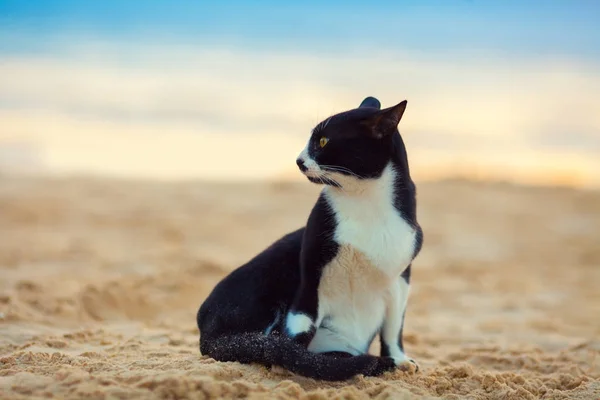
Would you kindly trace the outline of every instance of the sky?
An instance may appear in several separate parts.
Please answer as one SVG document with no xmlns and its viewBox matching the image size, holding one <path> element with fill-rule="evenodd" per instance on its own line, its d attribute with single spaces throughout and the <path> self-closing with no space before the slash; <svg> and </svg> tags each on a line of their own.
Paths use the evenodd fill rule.
<svg viewBox="0 0 600 400">
<path fill-rule="evenodd" d="M 330 114 L 357 106 L 365 96 L 377 96 L 385 106 L 408 98 L 408 108 L 400 127 L 417 174 L 424 177 L 452 174 L 532 181 L 537 180 L 600 184 L 600 28 L 600 1 L 378 1 L 279 2 L 273 1 L 105 1 L 0 0 L 0 170 L 26 169 L 148 178 L 248 178 L 282 176 L 299 178 L 294 161 L 312 127 Z"/>
<path fill-rule="evenodd" d="M 147 0 L 141 1 L 105 0 L 101 1 L 55 0 L 0 0 L 0 43 L 2 51 L 23 51 L 27 47 L 42 46 L 45 41 L 74 34 L 125 41 L 175 41 L 179 43 L 205 44 L 224 43 L 260 48 L 299 49 L 327 51 L 380 49 L 395 50 L 403 49 L 422 52 L 466 53 L 493 52 L 506 55 L 541 56 L 570 56 L 596 60 L 600 59 L 600 31 L 596 28 L 600 15 L 600 3 L 594 0 L 502 1 L 462 0 L 442 1 L 380 1 L 375 4 L 364 1 L 306 1 L 298 2 L 266 1 L 167 1 Z M 36 38 L 23 47 L 23 37 Z"/>
</svg>

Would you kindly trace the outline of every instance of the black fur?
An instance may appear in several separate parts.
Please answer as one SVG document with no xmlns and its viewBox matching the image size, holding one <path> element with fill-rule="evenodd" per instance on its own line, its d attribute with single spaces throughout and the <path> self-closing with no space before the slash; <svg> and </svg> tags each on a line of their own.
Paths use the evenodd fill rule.
<svg viewBox="0 0 600 400">
<path fill-rule="evenodd" d="M 385 113 L 378 122 L 383 122 L 383 128 L 379 127 L 379 133 L 384 137 L 375 137 L 369 132 L 377 122 L 373 122 L 373 117 L 381 116 L 379 100 L 368 96 L 361 104 L 358 109 L 338 114 L 322 122 L 314 129 L 309 146 L 309 155 L 321 165 L 333 165 L 343 167 L 364 178 L 375 178 L 380 176 L 385 166 L 391 161 L 399 178 L 395 182 L 394 206 L 406 221 L 416 229 L 417 233 L 413 259 L 420 252 L 423 242 L 423 231 L 417 221 L 416 208 L 416 187 L 411 178 L 406 149 L 403 141 L 396 127 L 397 122 L 401 117 L 404 110 L 400 110 L 400 117 L 395 118 L 391 113 Z M 306 282 L 302 282 L 299 294 L 303 300 L 307 298 L 316 299 L 317 281 L 326 262 L 312 259 L 310 263 L 303 264 L 311 267 L 303 269 L 303 275 L 311 278 Z M 306 240 L 304 246 L 336 246 L 334 241 L 321 239 L 329 237 L 336 227 L 318 228 L 317 229 L 323 236 L 310 235 Z M 321 221 L 328 217 L 327 206 L 321 197 L 312 212 L 322 217 L 316 221 Z M 317 312 L 317 302 L 313 301 L 310 307 L 298 307 L 300 311 L 315 319 Z M 318 144 L 326 128 L 329 143 L 322 150 Z M 399 277 L 410 284 L 411 265 Z M 402 327 L 398 336 L 398 346 L 403 350 L 403 335 L 404 313 Z M 312 329 L 309 335 L 303 335 L 298 339 L 307 344 L 315 333 Z M 389 356 L 388 346 L 381 339 L 382 347 L 381 356 Z M 317 179 L 310 179 L 314 182 L 325 183 Z M 386 124 L 386 118 L 393 121 Z M 337 170 L 344 175 L 344 170 Z M 338 182 L 332 182 L 335 186 Z"/>
<path fill-rule="evenodd" d="M 251 260 L 228 275 L 215 287 L 198 311 L 197 322 L 200 333 L 200 351 L 219 361 L 236 361 L 244 363 L 257 363 L 265 366 L 278 365 L 304 376 L 325 380 L 344 380 L 356 375 L 374 376 L 396 367 L 383 341 L 380 357 L 366 354 L 355 356 L 340 352 L 314 354 L 306 349 L 317 328 L 292 338 L 285 328 L 285 317 L 288 311 L 303 313 L 314 321 L 317 317 L 318 303 L 317 291 L 323 267 L 334 258 L 339 246 L 333 239 L 335 220 L 326 198 L 321 194 L 309 216 L 305 227 L 285 235 Z M 421 249 L 423 236 L 416 217 L 416 189 L 410 177 L 405 147 L 396 126 L 401 118 L 406 102 L 381 111 L 379 100 L 368 96 L 358 108 L 335 115 L 319 124 L 313 131 L 308 148 L 309 155 L 324 169 L 328 166 L 344 167 L 335 171 L 365 179 L 378 178 L 388 163 L 392 162 L 398 175 L 395 185 L 394 205 L 406 221 L 418 230 L 415 257 Z M 338 182 L 317 178 L 310 178 L 315 183 L 339 186 Z M 318 142 L 325 132 L 329 141 L 323 149 Z M 399 279 L 410 280 L 410 264 Z M 397 340 L 402 350 L 402 329 Z M 299 168 L 303 171 L 304 165 L 298 161 Z"/>
<path fill-rule="evenodd" d="M 369 107 L 371 108 L 375 108 L 379 110 L 381 107 L 380 101 L 375 98 L 370 96 L 363 100 L 359 106 L 359 108 Z"/>
<path fill-rule="evenodd" d="M 201 306 L 197 314 L 197 324 L 200 331 L 200 352 L 219 361 L 237 361 L 241 363 L 256 363 L 266 366 L 279 365 L 297 374 L 316 379 L 333 381 L 346 380 L 358 374 L 369 376 L 376 376 L 395 367 L 390 359 L 367 355 L 348 357 L 338 354 L 318 354 L 309 352 L 303 344 L 281 334 L 282 324 L 278 324 L 268 336 L 263 333 L 279 314 L 281 323 L 293 298 L 300 279 L 300 269 L 299 258 L 304 227 L 286 235 L 244 265 L 235 270 L 218 284 Z"/>
<path fill-rule="evenodd" d="M 337 114 L 319 124 L 313 131 L 309 144 L 308 153 L 315 161 L 325 169 L 329 166 L 341 166 L 364 179 L 379 177 L 392 157 L 399 156 L 394 153 L 392 141 L 400 140 L 400 147 L 396 151 L 403 151 L 404 147 L 399 134 L 395 135 L 396 128 L 393 121 L 395 118 L 391 111 L 381 110 L 371 107 L 361 107 L 356 109 Z M 326 129 L 329 143 L 324 148 L 320 148 L 319 141 Z"/>
<path fill-rule="evenodd" d="M 303 313 L 310 316 L 314 321 L 317 317 L 318 305 L 318 295 L 317 291 L 323 267 L 335 257 L 339 246 L 335 241 L 326 239 L 333 235 L 335 227 L 334 222 L 334 217 L 324 196 L 321 194 L 311 212 L 304 232 L 300 254 L 300 285 L 296 292 L 290 311 Z M 315 328 L 307 335 L 300 336 L 295 339 L 307 347 L 315 332 Z M 301 268 L 302 265 L 314 266 L 314 268 Z"/>
</svg>

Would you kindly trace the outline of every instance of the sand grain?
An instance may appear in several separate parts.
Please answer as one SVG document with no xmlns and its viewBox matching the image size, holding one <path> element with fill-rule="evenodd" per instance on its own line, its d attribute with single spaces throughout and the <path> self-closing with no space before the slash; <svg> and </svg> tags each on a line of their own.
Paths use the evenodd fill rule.
<svg viewBox="0 0 600 400">
<path fill-rule="evenodd" d="M 425 231 L 425 247 L 414 265 L 414 276 L 406 323 L 406 349 L 423 367 L 419 374 L 398 371 L 379 378 L 358 377 L 346 383 L 324 383 L 294 376 L 280 369 L 218 362 L 199 354 L 194 312 L 219 279 L 281 235 L 303 224 L 317 193 L 315 187 L 306 183 L 239 184 L 122 182 L 90 179 L 20 179 L 1 176 L 0 182 L 0 399 L 62 398 L 193 399 L 223 398 L 278 399 L 401 399 L 405 398 L 484 399 L 600 399 L 600 194 L 566 189 L 513 187 L 509 185 L 448 182 L 419 185 L 419 217 Z"/>
</svg>

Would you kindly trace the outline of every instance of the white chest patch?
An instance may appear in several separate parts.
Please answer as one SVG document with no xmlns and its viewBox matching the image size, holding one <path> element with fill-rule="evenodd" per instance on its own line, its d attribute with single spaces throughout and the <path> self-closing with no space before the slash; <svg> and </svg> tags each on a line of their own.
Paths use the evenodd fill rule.
<svg viewBox="0 0 600 400">
<path fill-rule="evenodd" d="M 391 165 L 387 166 L 380 178 L 367 184 L 364 190 L 355 194 L 347 194 L 343 192 L 330 190 L 326 191 L 326 197 L 334 212 L 337 224 L 334 239 L 340 246 L 349 246 L 361 253 L 379 270 L 386 273 L 391 277 L 395 277 L 403 271 L 411 261 L 414 254 L 416 235 L 415 229 L 404 220 L 393 204 L 393 186 L 395 175 Z"/>
<path fill-rule="evenodd" d="M 413 259 L 416 236 L 416 230 L 407 223 L 393 205 L 393 188 L 394 172 L 389 165 L 377 181 L 368 182 L 364 190 L 357 193 L 347 193 L 325 189 L 326 197 L 335 214 L 337 224 L 334 239 L 340 247 L 335 258 L 324 268 L 319 287 L 319 312 L 316 335 L 308 347 L 314 352 L 343 351 L 356 355 L 366 352 L 374 336 L 382 326 L 388 301 L 398 289 L 397 281 L 400 275 Z"/>
</svg>

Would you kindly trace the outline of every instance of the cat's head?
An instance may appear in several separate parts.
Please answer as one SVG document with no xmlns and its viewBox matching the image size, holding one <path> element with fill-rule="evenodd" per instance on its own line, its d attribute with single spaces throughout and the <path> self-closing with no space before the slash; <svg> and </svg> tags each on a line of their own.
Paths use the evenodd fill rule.
<svg viewBox="0 0 600 400">
<path fill-rule="evenodd" d="M 372 97 L 367 97 L 358 108 L 334 115 L 319 123 L 313 130 L 310 138 L 306 146 L 297 159 L 298 166 L 311 182 L 340 187 L 344 187 L 347 183 L 356 184 L 363 180 L 378 178 L 391 160 L 393 149 L 393 137 L 398 131 L 397 127 L 405 110 L 407 103 L 406 99 L 395 106 L 381 110 L 379 101 Z"/>
</svg>

